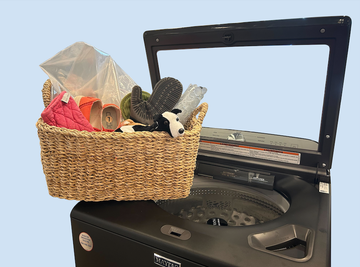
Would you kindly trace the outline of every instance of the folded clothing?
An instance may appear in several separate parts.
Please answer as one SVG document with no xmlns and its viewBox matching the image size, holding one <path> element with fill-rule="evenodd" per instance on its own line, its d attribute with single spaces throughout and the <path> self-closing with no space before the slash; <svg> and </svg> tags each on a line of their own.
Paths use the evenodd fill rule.
<svg viewBox="0 0 360 267">
<path fill-rule="evenodd" d="M 84 130 L 90 132 L 94 131 L 94 129 L 89 122 L 84 116 L 80 110 L 74 99 L 67 92 L 63 91 L 55 98 L 51 102 L 44 110 L 41 114 L 41 116 L 44 122 L 51 126 L 55 126 L 70 129 L 75 129 L 80 131 Z"/>
</svg>

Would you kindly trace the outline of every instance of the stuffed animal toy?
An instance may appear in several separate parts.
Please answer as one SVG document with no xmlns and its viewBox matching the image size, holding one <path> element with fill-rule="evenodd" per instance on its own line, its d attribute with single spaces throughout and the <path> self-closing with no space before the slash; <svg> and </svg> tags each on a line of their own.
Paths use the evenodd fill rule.
<svg viewBox="0 0 360 267">
<path fill-rule="evenodd" d="M 185 131 L 183 125 L 181 124 L 177 115 L 177 114 L 182 112 L 178 109 L 174 109 L 170 112 L 167 111 L 161 114 L 154 116 L 154 123 L 148 126 L 144 125 L 129 125 L 123 126 L 115 130 L 115 132 L 124 132 L 147 131 L 151 132 L 156 131 L 164 131 L 168 132 L 171 137 L 175 138 L 183 135 Z"/>
</svg>

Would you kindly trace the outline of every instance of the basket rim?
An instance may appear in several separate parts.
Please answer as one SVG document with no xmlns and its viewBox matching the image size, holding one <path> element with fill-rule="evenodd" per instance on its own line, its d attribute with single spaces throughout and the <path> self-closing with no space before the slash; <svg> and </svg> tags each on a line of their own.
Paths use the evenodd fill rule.
<svg viewBox="0 0 360 267">
<path fill-rule="evenodd" d="M 160 138 L 164 137 L 166 138 L 170 137 L 168 133 L 164 132 L 156 131 L 152 132 L 146 131 L 130 132 L 119 133 L 121 132 L 89 132 L 85 130 L 81 131 L 74 129 L 70 129 L 63 127 L 51 126 L 45 123 L 42 118 L 39 118 L 36 124 L 37 129 L 40 131 L 44 131 L 52 133 L 61 133 L 62 135 L 75 136 L 79 137 L 79 136 L 95 138 L 107 138 L 112 139 L 121 137 L 125 138 L 126 137 L 136 137 L 145 136 L 151 138 Z M 195 124 L 191 130 L 185 130 L 184 135 L 177 138 L 170 138 L 172 139 L 176 139 L 190 136 L 198 134 L 202 127 L 201 124 Z"/>
</svg>

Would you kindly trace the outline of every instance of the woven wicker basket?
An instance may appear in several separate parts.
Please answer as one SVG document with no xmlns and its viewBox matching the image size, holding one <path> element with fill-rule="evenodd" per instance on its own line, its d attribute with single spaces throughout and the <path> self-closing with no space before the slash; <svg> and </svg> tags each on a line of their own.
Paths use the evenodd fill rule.
<svg viewBox="0 0 360 267">
<path fill-rule="evenodd" d="M 193 113 L 188 121 L 184 126 L 186 131 L 182 137 L 172 139 L 166 132 L 146 132 L 124 133 L 92 132 L 73 130 L 47 125 L 41 118 L 36 122 L 41 149 L 41 159 L 50 196 L 72 200 L 96 201 L 115 200 L 155 200 L 184 198 L 189 195 L 192 184 L 202 123 L 208 107 L 207 103 L 202 103 Z M 51 84 L 49 80 L 44 83 L 42 92 L 45 108 L 50 102 L 50 94 Z"/>
</svg>

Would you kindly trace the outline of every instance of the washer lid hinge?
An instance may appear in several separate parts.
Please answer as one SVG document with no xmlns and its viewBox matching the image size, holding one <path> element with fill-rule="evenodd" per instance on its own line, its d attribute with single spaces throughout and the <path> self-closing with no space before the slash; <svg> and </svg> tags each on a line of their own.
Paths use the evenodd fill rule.
<svg viewBox="0 0 360 267">
<path fill-rule="evenodd" d="M 319 168 L 320 164 L 321 163 L 318 163 L 316 169 L 315 177 L 314 182 L 315 184 L 319 184 L 321 182 L 326 183 L 330 183 L 330 171 L 329 169 Z"/>
</svg>

